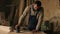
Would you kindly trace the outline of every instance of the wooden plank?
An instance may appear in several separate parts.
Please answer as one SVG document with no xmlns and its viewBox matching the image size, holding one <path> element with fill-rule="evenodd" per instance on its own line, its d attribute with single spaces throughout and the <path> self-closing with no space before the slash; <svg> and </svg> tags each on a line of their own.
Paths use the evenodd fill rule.
<svg viewBox="0 0 60 34">
<path fill-rule="evenodd" d="M 20 33 L 18 33 L 14 32 L 16 33 L 13 32 L 7 34 L 33 34 L 32 32 L 25 32 L 27 31 Z M 34 34 L 45 34 L 47 33 L 41 32 L 35 32 Z"/>
<path fill-rule="evenodd" d="M 1 26 L 0 24 L 0 34 L 33 34 L 31 31 L 21 31 L 21 33 L 16 33 L 16 31 L 12 32 L 11 33 L 9 28 L 11 27 L 5 26 Z M 34 34 L 45 34 L 44 32 L 34 32 Z"/>
</svg>

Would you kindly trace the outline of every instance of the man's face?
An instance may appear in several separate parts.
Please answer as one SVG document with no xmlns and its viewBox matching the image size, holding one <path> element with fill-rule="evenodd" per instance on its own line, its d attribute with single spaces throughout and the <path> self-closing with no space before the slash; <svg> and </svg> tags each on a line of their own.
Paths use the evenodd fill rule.
<svg viewBox="0 0 60 34">
<path fill-rule="evenodd" d="M 38 4 L 34 4 L 33 8 L 35 9 L 33 10 L 37 10 L 41 7 L 36 5 Z"/>
</svg>

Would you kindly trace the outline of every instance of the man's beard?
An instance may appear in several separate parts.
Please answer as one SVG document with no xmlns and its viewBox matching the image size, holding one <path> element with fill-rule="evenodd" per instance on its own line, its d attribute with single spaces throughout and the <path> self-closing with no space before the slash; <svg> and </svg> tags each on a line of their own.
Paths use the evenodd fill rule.
<svg viewBox="0 0 60 34">
<path fill-rule="evenodd" d="M 40 9 L 41 8 L 37 9 L 34 9 L 33 7 L 33 11 L 39 11 Z"/>
</svg>

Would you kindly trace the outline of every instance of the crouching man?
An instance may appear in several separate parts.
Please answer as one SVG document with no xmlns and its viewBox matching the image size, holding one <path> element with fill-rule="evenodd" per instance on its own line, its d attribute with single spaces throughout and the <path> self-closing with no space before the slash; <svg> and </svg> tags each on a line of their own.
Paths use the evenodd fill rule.
<svg viewBox="0 0 60 34">
<path fill-rule="evenodd" d="M 21 22 L 24 17 L 27 16 L 27 13 L 29 17 L 28 20 L 28 29 L 31 31 L 36 30 L 37 32 L 40 28 L 40 26 L 43 21 L 44 11 L 42 6 L 41 8 L 41 2 L 40 1 L 36 1 L 31 5 L 26 7 L 22 15 L 19 17 L 19 21 L 17 25 L 16 24 L 16 28 L 21 25 Z"/>
</svg>

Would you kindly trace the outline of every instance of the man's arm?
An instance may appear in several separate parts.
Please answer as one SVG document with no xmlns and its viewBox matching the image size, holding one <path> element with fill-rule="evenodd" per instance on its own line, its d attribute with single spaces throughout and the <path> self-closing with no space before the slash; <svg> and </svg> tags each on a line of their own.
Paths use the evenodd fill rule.
<svg viewBox="0 0 60 34">
<path fill-rule="evenodd" d="M 19 18 L 18 24 L 16 25 L 20 25 L 23 18 L 28 14 L 29 8 L 30 7 L 26 7 L 23 13 Z"/>
<path fill-rule="evenodd" d="M 39 16 L 37 25 L 36 26 L 36 30 L 38 31 L 43 21 L 44 15 L 44 9 L 42 7 L 42 11 Z"/>
<path fill-rule="evenodd" d="M 41 13 L 38 19 L 38 22 L 36 26 L 36 30 L 38 31 L 41 23 L 40 24 L 41 20 L 41 15 L 42 17 Z"/>
</svg>

